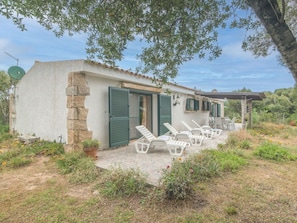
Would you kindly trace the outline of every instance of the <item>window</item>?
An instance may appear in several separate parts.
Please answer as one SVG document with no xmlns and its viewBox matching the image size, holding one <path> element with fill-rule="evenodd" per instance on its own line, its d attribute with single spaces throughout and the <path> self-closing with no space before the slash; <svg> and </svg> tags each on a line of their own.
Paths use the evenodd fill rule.
<svg viewBox="0 0 297 223">
<path fill-rule="evenodd" d="M 198 111 L 199 109 L 199 101 L 191 98 L 187 98 L 186 101 L 186 111 Z"/>
<path fill-rule="evenodd" d="M 202 106 L 202 110 L 205 111 L 210 111 L 210 107 L 212 107 L 210 105 L 211 103 L 207 101 L 203 101 Z"/>
</svg>

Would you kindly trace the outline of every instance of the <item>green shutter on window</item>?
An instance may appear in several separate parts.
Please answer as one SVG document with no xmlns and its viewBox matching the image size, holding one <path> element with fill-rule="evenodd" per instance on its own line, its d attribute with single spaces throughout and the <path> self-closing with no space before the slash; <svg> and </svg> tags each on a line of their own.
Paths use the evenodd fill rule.
<svg viewBox="0 0 297 223">
<path fill-rule="evenodd" d="M 211 108 L 210 115 L 213 116 L 214 116 L 215 112 L 215 106 L 216 104 L 211 103 Z"/>
<path fill-rule="evenodd" d="M 199 101 L 198 100 L 194 100 L 194 110 L 197 111 L 199 110 Z"/>
<path fill-rule="evenodd" d="M 221 104 L 217 104 L 217 117 L 221 117 Z"/>
<path fill-rule="evenodd" d="M 190 100 L 188 97 L 186 100 L 186 109 L 187 111 L 190 110 L 190 103 L 191 105 Z"/>
</svg>

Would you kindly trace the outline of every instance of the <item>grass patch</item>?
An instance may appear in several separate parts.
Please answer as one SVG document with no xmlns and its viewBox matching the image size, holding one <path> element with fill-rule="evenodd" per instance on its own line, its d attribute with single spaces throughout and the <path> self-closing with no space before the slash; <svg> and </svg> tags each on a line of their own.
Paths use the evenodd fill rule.
<svg viewBox="0 0 297 223">
<path fill-rule="evenodd" d="M 36 142 L 32 144 L 26 145 L 16 140 L 15 140 L 11 143 L 12 147 L 12 148 L 0 153 L 0 162 L 1 164 L 0 169 L 7 168 L 17 168 L 25 166 L 30 164 L 32 160 L 32 158 L 39 155 L 50 156 L 57 156 L 64 153 L 63 145 L 58 143 L 53 142 L 41 141 Z"/>
<path fill-rule="evenodd" d="M 260 146 L 256 148 L 253 154 L 258 157 L 265 159 L 277 161 L 281 161 L 296 160 L 297 158 L 297 156 L 296 155 L 291 153 L 288 149 L 277 144 L 269 142 L 265 142 L 260 145 Z"/>
<path fill-rule="evenodd" d="M 248 164 L 248 160 L 243 154 L 240 150 L 236 149 L 232 150 L 227 150 L 220 149 L 216 150 L 209 150 L 205 151 L 205 152 L 209 153 L 217 160 L 220 170 L 224 172 L 235 172 L 239 170 L 242 167 Z"/>
</svg>

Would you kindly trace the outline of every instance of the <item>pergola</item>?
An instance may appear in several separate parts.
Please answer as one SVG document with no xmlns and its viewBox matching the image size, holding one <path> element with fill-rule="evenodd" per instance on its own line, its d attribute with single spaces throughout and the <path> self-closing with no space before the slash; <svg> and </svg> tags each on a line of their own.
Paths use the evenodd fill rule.
<svg viewBox="0 0 297 223">
<path fill-rule="evenodd" d="M 262 100 L 266 97 L 264 93 L 262 92 L 202 92 L 198 91 L 194 94 L 211 98 L 222 99 L 226 99 L 241 100 L 241 112 L 242 124 L 242 128 L 246 128 L 246 121 L 245 119 L 247 113 L 248 115 L 248 124 L 251 128 L 252 124 L 252 112 L 251 114 L 252 108 L 252 101 L 255 100 Z"/>
</svg>

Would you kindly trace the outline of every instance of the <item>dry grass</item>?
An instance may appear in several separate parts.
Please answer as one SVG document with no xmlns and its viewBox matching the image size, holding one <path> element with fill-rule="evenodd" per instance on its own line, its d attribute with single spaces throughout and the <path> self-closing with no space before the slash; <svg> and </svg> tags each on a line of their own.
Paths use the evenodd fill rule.
<svg viewBox="0 0 297 223">
<path fill-rule="evenodd" d="M 262 160 L 251 156 L 248 166 L 235 173 L 229 173 L 206 182 L 197 184 L 195 193 L 191 199 L 184 201 L 165 201 L 159 199 L 154 188 L 150 188 L 148 194 L 129 197 L 107 198 L 94 189 L 94 184 L 74 185 L 69 183 L 64 175 L 60 175 L 53 161 L 41 156 L 28 166 L 13 170 L 3 170 L 0 174 L 0 222 L 121 222 L 228 222 L 297 222 L 297 161 L 279 162 Z M 279 134 L 254 133 L 251 135 L 243 131 L 236 133 L 239 140 L 250 140 L 254 149 L 263 139 L 278 142 L 296 149 L 296 134 L 294 138 L 283 126 Z M 269 127 L 279 131 L 279 127 L 274 125 Z M 247 154 L 252 154 L 252 149 L 243 151 Z"/>
</svg>

